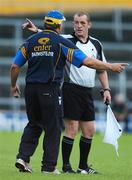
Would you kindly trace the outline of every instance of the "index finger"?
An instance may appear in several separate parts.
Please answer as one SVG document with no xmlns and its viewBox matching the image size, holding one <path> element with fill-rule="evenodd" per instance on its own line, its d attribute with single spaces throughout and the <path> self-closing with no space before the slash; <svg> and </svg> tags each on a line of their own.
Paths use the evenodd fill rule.
<svg viewBox="0 0 132 180">
<path fill-rule="evenodd" d="M 122 66 L 129 66 L 129 63 L 121 63 Z"/>
<path fill-rule="evenodd" d="M 31 25 L 32 21 L 30 19 L 26 18 L 27 22 L 29 22 Z"/>
</svg>

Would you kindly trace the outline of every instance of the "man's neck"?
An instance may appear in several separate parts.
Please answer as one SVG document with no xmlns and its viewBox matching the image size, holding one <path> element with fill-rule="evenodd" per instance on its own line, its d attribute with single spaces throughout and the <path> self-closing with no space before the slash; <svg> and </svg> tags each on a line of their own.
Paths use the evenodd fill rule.
<svg viewBox="0 0 132 180">
<path fill-rule="evenodd" d="M 76 35 L 76 32 L 75 35 L 81 42 L 86 43 L 88 40 L 88 35 L 84 36 L 80 36 Z"/>
<path fill-rule="evenodd" d="M 78 38 L 79 39 L 83 42 L 85 43 L 87 40 L 88 36 L 82 37 L 84 36 L 77 36 Z"/>
</svg>

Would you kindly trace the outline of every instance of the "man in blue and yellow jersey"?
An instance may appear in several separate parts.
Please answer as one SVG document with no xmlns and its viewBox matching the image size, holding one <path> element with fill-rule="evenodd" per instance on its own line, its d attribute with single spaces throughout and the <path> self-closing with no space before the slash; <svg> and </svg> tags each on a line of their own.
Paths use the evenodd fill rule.
<svg viewBox="0 0 132 180">
<path fill-rule="evenodd" d="M 23 133 L 20 144 L 15 166 L 21 171 L 24 172 L 32 172 L 32 170 L 29 166 L 30 158 L 34 153 L 38 144 L 39 138 L 44 130 L 43 145 L 43 153 L 41 170 L 42 172 L 59 174 L 59 172 L 56 168 L 59 149 L 61 131 L 62 111 L 61 83 L 63 82 L 63 73 L 66 60 L 74 65 L 79 68 L 83 65 L 100 70 L 110 70 L 114 72 L 120 72 L 124 69 L 127 64 L 123 63 L 113 64 L 100 61 L 89 56 L 88 57 L 80 50 L 70 41 L 66 39 L 59 35 L 61 31 L 62 27 L 62 23 L 65 19 L 64 15 L 58 11 L 54 10 L 47 13 L 44 20 L 45 27 L 44 31 L 35 34 L 27 39 L 25 43 L 21 46 L 14 59 L 14 61 L 11 67 L 11 92 L 14 97 L 20 97 L 20 92 L 19 88 L 16 83 L 21 68 L 27 61 L 28 65 L 26 76 L 25 99 L 27 116 L 29 121 L 26 126 Z"/>
</svg>

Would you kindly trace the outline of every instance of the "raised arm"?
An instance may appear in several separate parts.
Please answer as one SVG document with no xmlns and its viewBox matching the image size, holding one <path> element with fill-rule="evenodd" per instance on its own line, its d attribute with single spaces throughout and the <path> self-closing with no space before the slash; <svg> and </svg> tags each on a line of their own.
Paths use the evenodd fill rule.
<svg viewBox="0 0 132 180">
<path fill-rule="evenodd" d="M 23 23 L 22 26 L 23 29 L 29 29 L 27 30 L 31 31 L 35 33 L 40 32 L 43 30 L 39 29 L 38 28 L 32 21 L 27 18 L 26 17 L 27 22 Z"/>
<path fill-rule="evenodd" d="M 65 46 L 61 44 L 61 46 L 62 50 L 68 61 L 77 67 L 80 67 L 82 65 L 95 69 L 99 70 L 103 70 L 115 72 L 122 72 L 125 68 L 127 65 L 128 67 L 128 63 L 110 63 L 104 62 L 94 58 L 87 56 L 79 49 L 73 49 Z M 75 45 L 74 48 L 76 48 Z"/>
<path fill-rule="evenodd" d="M 87 66 L 94 69 L 101 70 L 105 70 L 109 71 L 109 70 L 113 72 L 118 72 L 118 73 L 122 72 L 125 68 L 127 65 L 128 67 L 128 63 L 107 63 L 94 58 L 87 57 L 83 62 L 83 65 Z"/>
</svg>

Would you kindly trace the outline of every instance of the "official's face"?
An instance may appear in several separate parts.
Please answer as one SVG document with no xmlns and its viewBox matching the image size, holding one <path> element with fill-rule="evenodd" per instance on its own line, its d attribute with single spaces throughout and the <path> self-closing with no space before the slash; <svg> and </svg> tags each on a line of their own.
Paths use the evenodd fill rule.
<svg viewBox="0 0 132 180">
<path fill-rule="evenodd" d="M 84 38 L 88 36 L 88 29 L 92 28 L 91 27 L 91 23 L 88 19 L 86 15 L 82 15 L 82 16 L 75 15 L 74 18 L 74 22 L 73 22 L 75 34 L 78 38 L 80 37 L 84 37 Z"/>
</svg>

